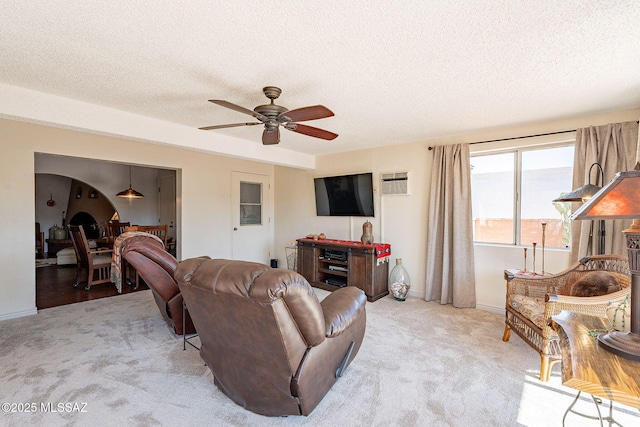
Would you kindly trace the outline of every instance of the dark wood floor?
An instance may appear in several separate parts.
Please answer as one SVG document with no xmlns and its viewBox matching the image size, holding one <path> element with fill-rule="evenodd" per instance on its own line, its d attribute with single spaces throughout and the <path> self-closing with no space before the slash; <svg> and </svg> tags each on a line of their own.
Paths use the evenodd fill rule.
<svg viewBox="0 0 640 427">
<path fill-rule="evenodd" d="M 88 291 L 84 289 L 84 283 L 76 288 L 72 287 L 76 277 L 76 267 L 73 265 L 59 266 L 55 265 L 44 267 L 36 268 L 36 305 L 38 309 L 42 309 L 102 298 L 110 297 L 114 297 L 119 295 L 114 284 L 110 283 L 95 285 Z M 130 293 L 135 291 L 133 286 L 123 284 L 122 290 L 122 294 Z M 147 285 L 141 282 L 137 290 L 143 290 L 148 289 Z"/>
</svg>

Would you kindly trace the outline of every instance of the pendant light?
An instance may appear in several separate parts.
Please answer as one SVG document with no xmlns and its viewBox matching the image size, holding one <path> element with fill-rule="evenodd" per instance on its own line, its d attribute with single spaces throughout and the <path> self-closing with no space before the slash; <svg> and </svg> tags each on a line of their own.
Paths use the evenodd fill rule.
<svg viewBox="0 0 640 427">
<path fill-rule="evenodd" d="M 120 192 L 116 194 L 117 197 L 133 199 L 137 199 L 144 198 L 143 194 L 137 191 L 132 188 L 131 179 L 131 166 L 129 166 L 129 188 Z"/>
</svg>

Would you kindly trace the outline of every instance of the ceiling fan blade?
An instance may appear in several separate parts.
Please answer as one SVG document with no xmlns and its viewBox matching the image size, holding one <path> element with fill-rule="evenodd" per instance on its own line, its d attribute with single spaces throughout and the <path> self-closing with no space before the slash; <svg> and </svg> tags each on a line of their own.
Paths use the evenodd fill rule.
<svg viewBox="0 0 640 427">
<path fill-rule="evenodd" d="M 279 143 L 280 141 L 280 135 L 279 128 L 276 127 L 274 130 L 268 130 L 266 129 L 263 131 L 262 140 L 263 145 L 274 145 Z"/>
<path fill-rule="evenodd" d="M 332 140 L 336 138 L 338 134 L 311 126 L 296 123 L 290 125 L 284 126 L 289 130 L 306 135 L 327 140 Z"/>
<path fill-rule="evenodd" d="M 246 114 L 251 115 L 256 118 L 260 120 L 265 120 L 263 121 L 270 120 L 265 116 L 264 115 L 254 111 L 232 103 L 222 100 L 209 100 L 209 102 L 237 111 Z"/>
<path fill-rule="evenodd" d="M 316 105 L 314 106 L 304 107 L 288 111 L 280 114 L 277 118 L 285 117 L 289 118 L 293 122 L 313 120 L 334 116 L 333 112 L 327 108 L 321 105 Z"/>
<path fill-rule="evenodd" d="M 257 125 L 261 125 L 264 123 L 258 122 L 250 122 L 248 123 L 241 123 L 231 124 L 219 125 L 209 126 L 198 128 L 201 130 L 208 130 L 226 128 L 233 127 L 246 126 Z"/>
</svg>

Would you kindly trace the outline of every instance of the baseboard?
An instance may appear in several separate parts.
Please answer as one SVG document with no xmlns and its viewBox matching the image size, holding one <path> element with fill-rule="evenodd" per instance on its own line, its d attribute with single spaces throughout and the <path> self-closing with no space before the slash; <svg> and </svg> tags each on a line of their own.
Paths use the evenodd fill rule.
<svg viewBox="0 0 640 427">
<path fill-rule="evenodd" d="M 495 307 L 491 305 L 488 305 L 476 304 L 476 309 L 480 310 L 489 311 L 493 313 L 500 314 L 504 316 L 504 308 Z M 409 293 L 406 295 L 412 297 L 417 297 L 423 299 L 424 299 L 426 293 L 422 292 L 414 292 L 410 290 L 409 289 Z"/>
<path fill-rule="evenodd" d="M 505 314 L 505 310 L 506 309 L 487 305 L 477 304 L 476 305 L 476 309 L 487 311 L 498 314 L 503 315 Z M 413 297 L 418 297 L 424 300 L 425 298 L 425 293 L 414 292 L 410 290 L 408 293 L 408 296 Z"/>
<path fill-rule="evenodd" d="M 505 313 L 505 309 L 492 306 L 477 304 L 475 309 L 478 309 L 491 312 L 502 315 L 506 314 Z"/>
<path fill-rule="evenodd" d="M 409 290 L 407 296 L 412 297 L 418 297 L 424 300 L 425 296 L 425 293 L 414 292 L 414 291 Z"/>
<path fill-rule="evenodd" d="M 2 321 L 16 318 L 28 316 L 37 314 L 37 310 L 35 307 L 34 309 L 17 312 L 1 315 L 0 316 L 0 321 Z"/>
</svg>

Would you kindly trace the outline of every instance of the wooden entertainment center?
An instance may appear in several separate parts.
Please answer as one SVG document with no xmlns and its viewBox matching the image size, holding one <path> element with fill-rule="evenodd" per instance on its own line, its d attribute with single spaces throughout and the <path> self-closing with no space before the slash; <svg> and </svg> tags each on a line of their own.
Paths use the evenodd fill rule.
<svg viewBox="0 0 640 427">
<path fill-rule="evenodd" d="M 390 245 L 377 243 L 371 244 L 364 244 L 360 242 L 329 239 L 316 240 L 316 239 L 303 238 L 297 240 L 297 271 L 306 278 L 312 286 L 325 290 L 332 291 L 345 286 L 356 286 L 364 291 L 367 299 L 371 302 L 388 295 L 388 267 L 390 255 Z"/>
</svg>

